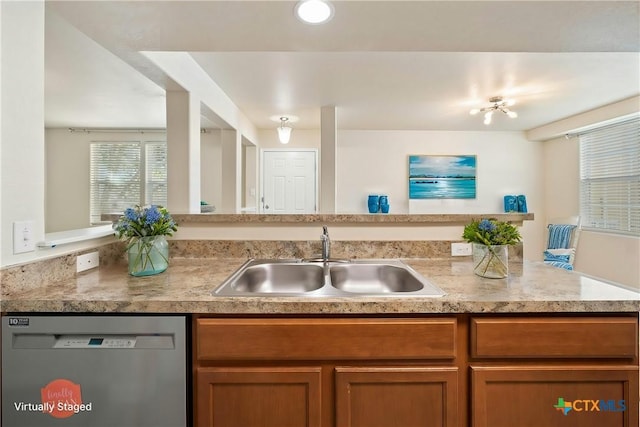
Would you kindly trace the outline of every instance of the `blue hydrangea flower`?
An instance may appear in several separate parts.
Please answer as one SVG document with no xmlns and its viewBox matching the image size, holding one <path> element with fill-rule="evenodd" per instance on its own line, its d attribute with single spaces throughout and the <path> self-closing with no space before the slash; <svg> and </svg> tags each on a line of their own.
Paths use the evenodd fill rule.
<svg viewBox="0 0 640 427">
<path fill-rule="evenodd" d="M 478 228 L 479 230 L 489 232 L 493 232 L 496 230 L 496 226 L 490 221 L 486 219 L 484 219 L 479 223 Z"/>
<path fill-rule="evenodd" d="M 148 207 L 137 206 L 125 209 L 124 213 L 113 226 L 117 236 L 123 240 L 132 241 L 141 237 L 154 236 L 171 236 L 177 229 L 177 225 L 169 213 L 163 206 L 152 205 Z"/>
<path fill-rule="evenodd" d="M 163 218 L 161 213 L 155 205 L 151 205 L 147 210 L 146 215 L 146 219 L 145 221 L 146 225 L 152 225 L 159 221 L 159 220 Z"/>
<path fill-rule="evenodd" d="M 136 221 L 139 219 L 138 214 L 135 209 L 131 208 L 127 208 L 124 213 L 125 218 L 130 221 Z"/>
</svg>

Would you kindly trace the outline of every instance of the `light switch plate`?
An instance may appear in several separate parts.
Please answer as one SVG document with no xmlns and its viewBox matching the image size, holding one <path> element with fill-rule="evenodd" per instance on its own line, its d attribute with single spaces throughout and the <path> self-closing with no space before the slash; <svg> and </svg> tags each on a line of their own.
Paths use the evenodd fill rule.
<svg viewBox="0 0 640 427">
<path fill-rule="evenodd" d="M 98 250 L 93 252 L 77 256 L 77 272 L 82 272 L 99 266 L 99 254 Z"/>
<path fill-rule="evenodd" d="M 458 256 L 471 256 L 472 254 L 472 248 L 471 243 L 451 243 L 451 256 L 455 257 Z"/>
<path fill-rule="evenodd" d="M 13 253 L 16 254 L 35 251 L 35 242 L 33 234 L 34 225 L 34 221 L 18 221 L 13 223 Z"/>
</svg>

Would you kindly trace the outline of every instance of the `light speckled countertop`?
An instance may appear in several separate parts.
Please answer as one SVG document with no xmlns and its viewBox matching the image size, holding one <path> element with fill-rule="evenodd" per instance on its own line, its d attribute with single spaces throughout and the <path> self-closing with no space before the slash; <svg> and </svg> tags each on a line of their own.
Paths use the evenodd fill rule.
<svg viewBox="0 0 640 427">
<path fill-rule="evenodd" d="M 317 314 L 448 313 L 597 312 L 640 312 L 640 293 L 629 290 L 575 273 L 549 267 L 541 263 L 524 262 L 510 264 L 509 279 L 484 279 L 473 275 L 471 261 L 414 259 L 404 261 L 447 293 L 441 298 L 419 297 L 381 297 L 317 298 L 293 297 L 214 297 L 211 292 L 247 260 L 238 258 L 226 259 L 178 259 L 172 259 L 169 269 L 160 275 L 141 278 L 129 277 L 123 265 L 111 265 L 81 274 L 71 279 L 50 283 L 26 291 L 8 288 L 3 289 L 1 308 L 3 312 L 96 312 L 259 314 Z"/>
</svg>

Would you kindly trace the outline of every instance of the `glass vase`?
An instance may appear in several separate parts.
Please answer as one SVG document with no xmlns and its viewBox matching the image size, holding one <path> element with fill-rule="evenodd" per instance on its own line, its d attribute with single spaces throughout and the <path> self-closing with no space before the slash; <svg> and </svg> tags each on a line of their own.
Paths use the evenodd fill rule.
<svg viewBox="0 0 640 427">
<path fill-rule="evenodd" d="M 486 245 L 475 243 L 473 243 L 473 257 L 474 273 L 479 276 L 487 278 L 506 278 L 508 275 L 508 245 Z"/>
<path fill-rule="evenodd" d="M 168 266 L 168 243 L 165 236 L 147 236 L 132 240 L 127 250 L 128 258 L 129 274 L 133 276 L 146 276 L 158 274 L 164 272 Z"/>
</svg>

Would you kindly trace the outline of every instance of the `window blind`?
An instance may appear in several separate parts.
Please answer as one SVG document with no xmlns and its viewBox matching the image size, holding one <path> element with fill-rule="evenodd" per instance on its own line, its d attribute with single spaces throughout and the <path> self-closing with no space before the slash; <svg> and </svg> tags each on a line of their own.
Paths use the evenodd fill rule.
<svg viewBox="0 0 640 427">
<path fill-rule="evenodd" d="M 147 142 L 145 145 L 145 204 L 149 205 L 151 204 L 163 206 L 167 206 L 167 148 L 165 142 Z"/>
<path fill-rule="evenodd" d="M 152 204 L 166 206 L 167 200 L 167 156 L 166 141 L 129 141 L 123 142 L 97 141 L 90 144 L 90 224 L 100 224 L 102 214 L 122 213 L 127 207 Z"/>
<path fill-rule="evenodd" d="M 586 132 L 579 135 L 580 153 L 580 209 L 582 227 L 594 230 L 640 236 L 640 116 Z"/>
</svg>

